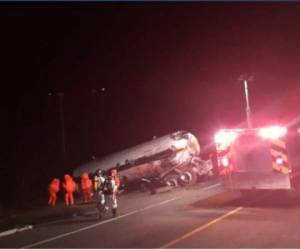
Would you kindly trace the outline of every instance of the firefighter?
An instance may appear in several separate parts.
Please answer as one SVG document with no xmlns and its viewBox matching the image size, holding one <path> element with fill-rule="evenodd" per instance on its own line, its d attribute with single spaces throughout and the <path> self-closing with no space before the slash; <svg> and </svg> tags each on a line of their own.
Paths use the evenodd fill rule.
<svg viewBox="0 0 300 250">
<path fill-rule="evenodd" d="M 81 176 L 81 188 L 83 195 L 83 199 L 85 203 L 91 201 L 92 197 L 92 182 L 87 172 L 83 172 Z"/>
<path fill-rule="evenodd" d="M 105 171 L 99 169 L 99 170 L 96 171 L 94 178 L 94 190 L 96 194 L 96 206 L 99 213 L 99 218 L 100 220 L 108 208 L 107 204 L 106 203 L 106 191 L 107 191 Z"/>
<path fill-rule="evenodd" d="M 54 178 L 50 183 L 48 186 L 49 196 L 48 205 L 51 206 L 55 206 L 57 198 L 57 193 L 59 192 L 60 188 L 60 180 L 58 178 Z"/>
<path fill-rule="evenodd" d="M 117 173 L 117 171 L 116 169 L 112 169 L 111 172 L 111 174 L 108 179 L 108 184 L 109 200 L 111 201 L 112 205 L 112 213 L 114 217 L 117 215 L 117 198 L 118 190 L 120 186 L 120 179 Z"/>
<path fill-rule="evenodd" d="M 73 205 L 74 205 L 74 198 L 73 193 L 74 193 L 76 188 L 76 184 L 73 179 L 69 174 L 65 174 L 64 177 L 63 187 L 65 191 L 65 202 L 66 206 Z"/>
<path fill-rule="evenodd" d="M 100 170 L 96 170 L 96 172 L 94 174 L 93 185 L 93 189 L 96 194 L 98 190 L 100 185 L 100 177 L 103 176 L 102 170 L 98 169 Z"/>
<path fill-rule="evenodd" d="M 117 193 L 121 183 L 120 184 L 120 179 L 117 173 L 117 170 L 116 169 L 112 169 L 111 172 L 112 179 L 113 177 L 115 181 L 115 188 L 114 192 Z"/>
</svg>

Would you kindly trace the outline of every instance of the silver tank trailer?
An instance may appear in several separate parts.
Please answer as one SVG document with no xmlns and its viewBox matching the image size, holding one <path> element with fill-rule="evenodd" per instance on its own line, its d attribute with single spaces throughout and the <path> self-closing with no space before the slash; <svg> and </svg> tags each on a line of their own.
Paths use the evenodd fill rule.
<svg viewBox="0 0 300 250">
<path fill-rule="evenodd" d="M 196 182 L 198 176 L 212 174 L 212 165 L 210 161 L 204 161 L 199 158 L 200 150 L 200 146 L 195 136 L 188 132 L 182 131 L 178 131 L 171 134 L 166 135 L 124 150 L 93 161 L 76 168 L 73 173 L 74 177 L 78 178 L 83 172 L 87 172 L 91 174 L 95 173 L 96 170 L 101 169 L 107 171 L 111 169 L 116 168 L 122 180 L 126 183 L 134 182 L 139 180 L 149 182 L 154 178 L 163 180 L 166 185 L 177 186 L 178 183 L 185 184 L 191 184 Z"/>
</svg>

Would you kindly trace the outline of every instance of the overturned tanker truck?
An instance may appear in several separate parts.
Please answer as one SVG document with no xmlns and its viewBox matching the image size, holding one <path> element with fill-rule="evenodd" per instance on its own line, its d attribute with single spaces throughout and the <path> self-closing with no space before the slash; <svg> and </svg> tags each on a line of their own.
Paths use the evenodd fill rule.
<svg viewBox="0 0 300 250">
<path fill-rule="evenodd" d="M 108 171 L 114 168 L 117 169 L 122 183 L 124 187 L 139 184 L 143 190 L 148 189 L 151 193 L 155 193 L 157 187 L 166 186 L 175 187 L 195 184 L 201 176 L 210 176 L 213 174 L 212 169 L 213 168 L 211 160 L 203 160 L 199 157 L 200 151 L 200 146 L 195 136 L 188 132 L 182 131 L 178 131 L 171 134 L 166 135 L 124 150 L 90 162 L 75 169 L 73 174 L 76 179 L 84 172 L 88 172 L 90 174 L 94 174 L 96 170 L 100 169 Z"/>
</svg>

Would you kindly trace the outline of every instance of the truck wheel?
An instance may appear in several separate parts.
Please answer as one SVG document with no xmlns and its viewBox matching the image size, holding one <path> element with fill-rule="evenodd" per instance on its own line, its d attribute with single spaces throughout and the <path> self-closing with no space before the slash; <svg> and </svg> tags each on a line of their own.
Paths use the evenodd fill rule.
<svg viewBox="0 0 300 250">
<path fill-rule="evenodd" d="M 192 185 L 196 184 L 197 180 L 197 174 L 192 171 L 187 171 L 183 173 L 180 177 L 180 184 L 183 186 Z"/>
<path fill-rule="evenodd" d="M 165 182 L 167 186 L 176 187 L 178 186 L 178 176 L 176 175 L 171 174 L 173 175 L 168 175 L 164 178 L 164 182 Z"/>
</svg>

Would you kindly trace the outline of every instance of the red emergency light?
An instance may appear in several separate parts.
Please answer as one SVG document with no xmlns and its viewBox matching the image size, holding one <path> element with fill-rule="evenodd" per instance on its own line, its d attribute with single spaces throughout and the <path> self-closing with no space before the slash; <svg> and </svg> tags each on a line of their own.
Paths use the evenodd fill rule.
<svg viewBox="0 0 300 250">
<path fill-rule="evenodd" d="M 215 143 L 219 144 L 223 144 L 230 145 L 237 137 L 237 133 L 233 131 L 220 130 L 220 131 L 216 133 L 214 139 L 215 139 Z"/>
<path fill-rule="evenodd" d="M 224 156 L 226 157 L 222 157 L 221 159 L 221 163 L 223 167 L 228 167 L 229 165 L 229 161 L 228 157 Z"/>
<path fill-rule="evenodd" d="M 279 126 L 270 126 L 272 127 L 261 128 L 258 133 L 259 135 L 260 136 L 265 139 L 277 139 L 287 134 L 287 128 Z"/>
</svg>

